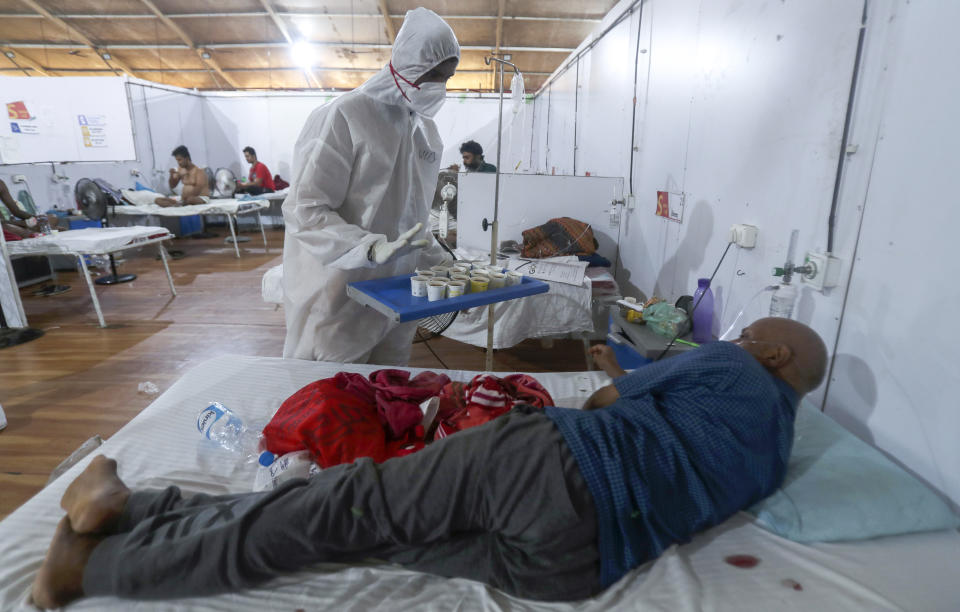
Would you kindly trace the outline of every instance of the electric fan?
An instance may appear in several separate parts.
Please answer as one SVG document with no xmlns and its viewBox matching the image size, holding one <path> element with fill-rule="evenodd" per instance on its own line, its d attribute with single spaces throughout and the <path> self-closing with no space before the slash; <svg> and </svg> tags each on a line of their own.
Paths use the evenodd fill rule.
<svg viewBox="0 0 960 612">
<path fill-rule="evenodd" d="M 101 222 L 104 227 L 109 227 L 107 205 L 115 206 L 121 203 L 121 197 L 119 193 L 104 181 L 98 179 L 92 180 L 85 178 L 79 180 L 75 187 L 75 198 L 78 209 L 89 219 Z M 128 274 L 118 275 L 114 256 L 111 252 L 109 256 L 111 267 L 111 274 L 103 276 L 95 280 L 95 284 L 108 285 L 129 282 L 137 278 L 136 274 Z"/>
<path fill-rule="evenodd" d="M 220 197 L 229 198 L 233 197 L 236 191 L 237 181 L 235 174 L 229 168 L 219 168 L 214 175 L 214 180 L 215 186 L 213 193 Z"/>
</svg>

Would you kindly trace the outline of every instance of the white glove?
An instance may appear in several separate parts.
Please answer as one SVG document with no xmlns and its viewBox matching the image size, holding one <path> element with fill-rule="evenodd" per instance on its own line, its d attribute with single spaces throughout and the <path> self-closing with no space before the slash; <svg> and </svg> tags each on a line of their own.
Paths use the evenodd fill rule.
<svg viewBox="0 0 960 612">
<path fill-rule="evenodd" d="M 419 222 L 416 226 L 398 236 L 397 240 L 390 242 L 383 239 L 373 244 L 368 253 L 368 259 L 376 264 L 381 265 L 391 260 L 404 255 L 414 250 L 423 248 L 429 245 L 429 240 L 425 239 L 421 239 L 410 242 L 408 241 L 419 232 L 424 225 Z"/>
</svg>

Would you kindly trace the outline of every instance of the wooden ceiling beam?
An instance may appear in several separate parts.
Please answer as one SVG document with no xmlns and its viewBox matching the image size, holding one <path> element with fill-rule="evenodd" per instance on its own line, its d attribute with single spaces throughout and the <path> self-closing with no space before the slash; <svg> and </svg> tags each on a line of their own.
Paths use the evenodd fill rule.
<svg viewBox="0 0 960 612">
<path fill-rule="evenodd" d="M 17 66 L 23 65 L 44 76 L 55 76 L 44 67 L 27 56 L 22 54 L 22 52 L 17 52 L 10 48 L 5 46 L 0 46 L 0 53 L 1 53 Z"/>
<path fill-rule="evenodd" d="M 52 14 L 35 0 L 19 0 L 23 4 L 64 29 L 72 36 L 90 48 L 97 54 L 98 58 L 106 64 L 111 70 L 115 71 L 118 69 L 130 76 L 136 77 L 137 76 L 131 68 L 124 62 L 115 57 L 110 53 L 102 51 L 100 47 L 81 32 L 58 17 Z"/>
<path fill-rule="evenodd" d="M 395 28 L 387 5 L 386 0 L 378 0 L 379 9 L 384 22 L 389 41 L 391 45 L 395 42 L 397 32 Z"/>
<path fill-rule="evenodd" d="M 236 80 L 225 72 L 223 70 L 212 56 L 210 52 L 204 49 L 198 48 L 192 39 L 182 28 L 166 15 L 156 6 L 152 0 L 141 0 L 141 2 L 146 7 L 170 29 L 192 50 L 197 54 L 204 63 L 207 66 L 223 78 L 225 82 L 235 89 L 241 89 Z"/>
<path fill-rule="evenodd" d="M 260 0 L 261 4 L 268 13 L 273 22 L 282 34 L 291 50 L 294 43 L 293 37 L 290 35 L 289 31 L 284 22 L 274 9 L 270 0 Z M 311 87 L 320 88 L 320 83 L 310 67 L 304 67 L 303 71 L 308 83 Z"/>
</svg>

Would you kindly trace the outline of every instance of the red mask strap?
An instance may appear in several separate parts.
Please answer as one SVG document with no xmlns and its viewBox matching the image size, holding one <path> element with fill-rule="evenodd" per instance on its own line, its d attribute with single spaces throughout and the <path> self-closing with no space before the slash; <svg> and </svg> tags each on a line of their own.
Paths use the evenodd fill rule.
<svg viewBox="0 0 960 612">
<path fill-rule="evenodd" d="M 394 68 L 391 61 L 389 65 L 390 70 L 393 77 L 396 85 L 400 91 L 402 96 L 409 102 L 411 101 L 400 85 L 398 78 L 419 91 L 420 87 L 411 82 L 407 79 Z"/>
</svg>

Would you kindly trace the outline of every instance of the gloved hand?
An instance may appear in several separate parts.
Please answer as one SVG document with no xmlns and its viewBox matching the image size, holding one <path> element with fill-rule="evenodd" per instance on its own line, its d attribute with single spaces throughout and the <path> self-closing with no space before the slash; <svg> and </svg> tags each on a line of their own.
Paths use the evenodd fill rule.
<svg viewBox="0 0 960 612">
<path fill-rule="evenodd" d="M 368 259 L 376 264 L 381 265 L 391 260 L 404 255 L 414 250 L 423 248 L 429 245 L 429 240 L 425 239 L 420 239 L 410 242 L 410 239 L 422 230 L 423 223 L 418 223 L 416 226 L 398 236 L 397 240 L 391 242 L 383 239 L 378 242 L 373 244 L 368 253 Z"/>
</svg>

